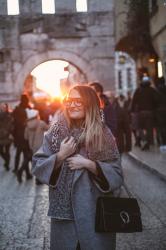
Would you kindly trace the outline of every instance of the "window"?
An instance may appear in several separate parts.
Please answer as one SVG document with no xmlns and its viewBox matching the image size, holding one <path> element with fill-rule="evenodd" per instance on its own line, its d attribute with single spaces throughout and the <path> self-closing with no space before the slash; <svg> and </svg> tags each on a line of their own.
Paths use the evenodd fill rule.
<svg viewBox="0 0 166 250">
<path fill-rule="evenodd" d="M 158 77 L 162 77 L 163 75 L 163 70 L 161 61 L 158 61 L 157 65 L 158 71 Z"/>
<path fill-rule="evenodd" d="M 45 14 L 54 14 L 55 12 L 55 5 L 54 0 L 42 0 L 42 13 Z"/>
<path fill-rule="evenodd" d="M 127 86 L 129 89 L 132 88 L 132 84 L 131 75 L 131 68 L 127 68 Z"/>
<path fill-rule="evenodd" d="M 76 8 L 77 12 L 87 12 L 87 0 L 76 0 Z"/>
<path fill-rule="evenodd" d="M 7 0 L 7 9 L 8 15 L 18 15 L 19 13 L 19 0 Z"/>
<path fill-rule="evenodd" d="M 3 63 L 4 61 L 4 53 L 2 52 L 0 52 L 0 63 Z"/>
<path fill-rule="evenodd" d="M 118 71 L 118 85 L 120 86 L 118 86 L 121 91 L 122 88 L 122 72 L 120 71 Z"/>
</svg>

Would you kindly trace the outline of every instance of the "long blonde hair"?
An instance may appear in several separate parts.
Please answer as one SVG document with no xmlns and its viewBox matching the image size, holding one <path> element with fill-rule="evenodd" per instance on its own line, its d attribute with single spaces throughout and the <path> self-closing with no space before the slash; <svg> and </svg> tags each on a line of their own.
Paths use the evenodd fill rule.
<svg viewBox="0 0 166 250">
<path fill-rule="evenodd" d="M 85 118 L 82 124 L 83 130 L 80 140 L 84 140 L 85 142 L 86 149 L 88 149 L 92 148 L 95 150 L 100 151 L 104 149 L 106 144 L 106 140 L 104 136 L 103 129 L 103 123 L 101 118 L 100 109 L 100 103 L 99 99 L 94 90 L 90 87 L 86 85 L 77 85 L 73 87 L 72 87 L 69 92 L 74 89 L 75 90 L 79 93 L 83 101 L 85 110 Z M 70 128 L 74 125 L 75 121 L 69 118 L 68 114 L 66 109 L 65 108 L 64 113 L 67 119 L 68 124 Z"/>
</svg>

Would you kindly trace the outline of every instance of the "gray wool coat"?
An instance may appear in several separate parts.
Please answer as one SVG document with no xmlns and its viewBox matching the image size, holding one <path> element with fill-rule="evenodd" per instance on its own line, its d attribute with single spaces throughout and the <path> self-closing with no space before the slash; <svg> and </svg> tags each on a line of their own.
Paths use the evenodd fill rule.
<svg viewBox="0 0 166 250">
<path fill-rule="evenodd" d="M 75 171 L 72 190 L 71 197 L 72 201 L 72 205 L 74 216 L 74 225 L 77 233 L 77 237 L 80 243 L 81 250 L 115 250 L 116 246 L 116 238 L 115 234 L 105 233 L 95 233 L 95 217 L 96 201 L 99 196 L 107 194 L 111 192 L 114 196 L 114 191 L 120 188 L 123 182 L 123 176 L 121 166 L 120 158 L 110 162 L 97 161 L 100 167 L 109 184 L 109 190 L 106 191 L 102 190 L 98 183 L 94 179 L 89 176 L 88 172 L 84 169 Z M 57 181 L 54 187 L 50 186 L 49 181 L 53 170 L 56 165 L 56 153 L 53 153 L 50 146 L 51 144 L 51 139 L 49 133 L 45 133 L 42 147 L 37 151 L 33 157 L 32 168 L 32 173 L 42 182 L 49 185 L 49 193 L 56 192 L 56 188 L 59 182 Z M 51 249 L 60 250 L 75 250 L 71 244 L 71 240 L 69 241 L 66 233 L 65 222 L 64 220 L 61 228 L 60 234 L 56 228 L 55 224 L 54 231 L 50 233 L 54 236 L 57 241 L 56 248 L 51 246 Z M 56 200 L 54 200 L 54 195 L 49 195 L 50 199 L 49 202 L 51 207 L 56 206 Z M 68 247 L 62 247 L 60 242 L 65 243 Z M 49 214 L 53 219 L 53 214 Z M 60 174 L 58 178 L 62 177 Z"/>
</svg>

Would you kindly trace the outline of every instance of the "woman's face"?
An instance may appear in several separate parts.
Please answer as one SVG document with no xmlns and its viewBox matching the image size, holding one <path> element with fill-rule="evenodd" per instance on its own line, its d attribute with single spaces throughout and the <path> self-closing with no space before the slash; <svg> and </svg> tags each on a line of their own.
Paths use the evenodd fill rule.
<svg viewBox="0 0 166 250">
<path fill-rule="evenodd" d="M 72 89 L 69 94 L 67 99 L 64 104 L 65 104 L 68 114 L 70 119 L 79 120 L 81 120 L 85 118 L 85 112 L 84 103 L 78 91 L 74 89 Z"/>
</svg>

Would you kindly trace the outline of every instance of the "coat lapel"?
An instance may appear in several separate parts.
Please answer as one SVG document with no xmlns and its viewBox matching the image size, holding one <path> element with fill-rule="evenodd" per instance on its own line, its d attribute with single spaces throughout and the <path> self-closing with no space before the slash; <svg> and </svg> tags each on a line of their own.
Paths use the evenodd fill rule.
<svg viewBox="0 0 166 250">
<path fill-rule="evenodd" d="M 85 170 L 83 169 L 79 170 L 76 170 L 74 174 L 73 185 L 75 184 L 77 180 L 78 180 Z"/>
</svg>

